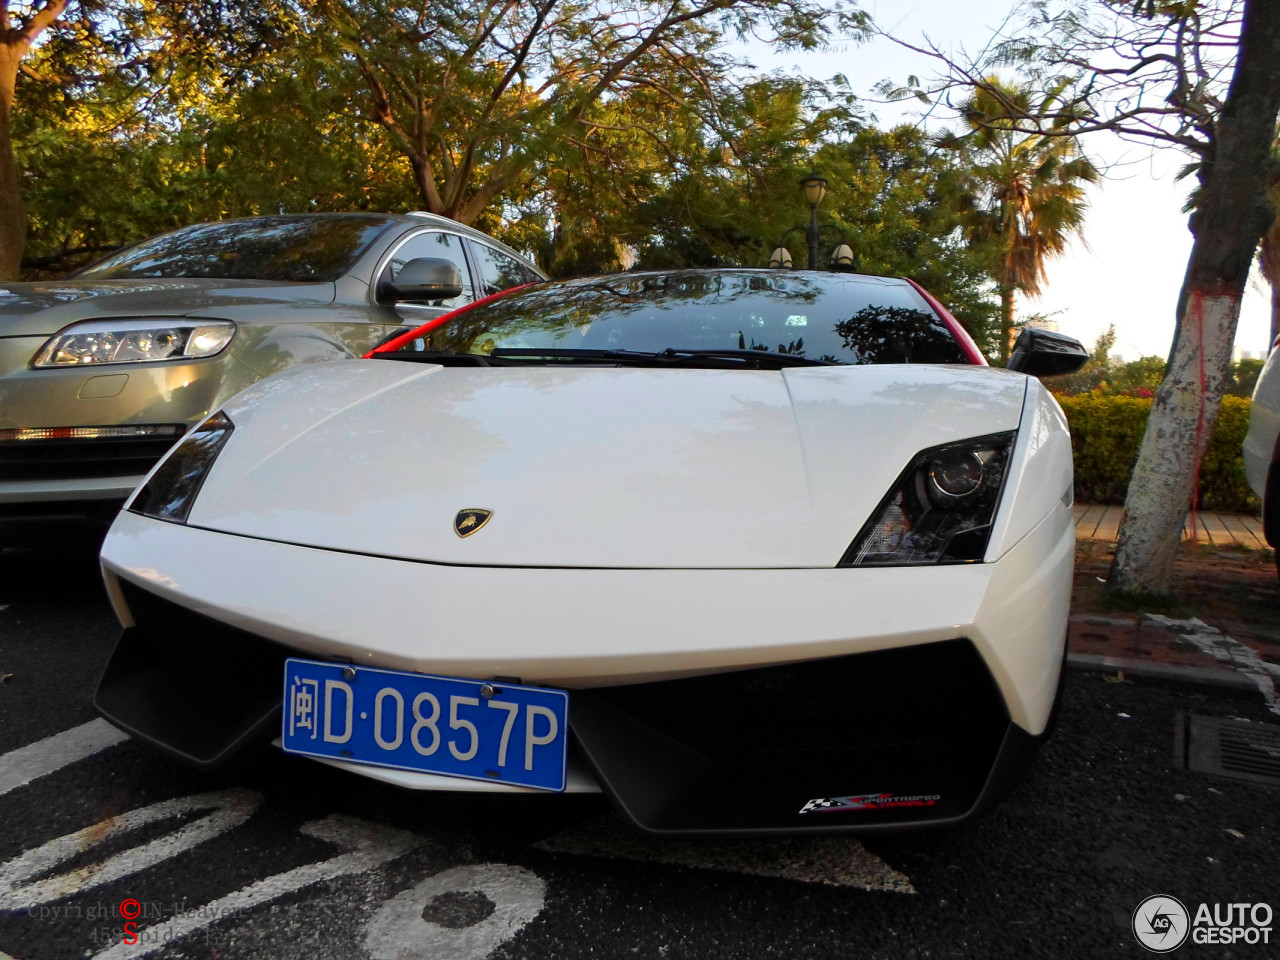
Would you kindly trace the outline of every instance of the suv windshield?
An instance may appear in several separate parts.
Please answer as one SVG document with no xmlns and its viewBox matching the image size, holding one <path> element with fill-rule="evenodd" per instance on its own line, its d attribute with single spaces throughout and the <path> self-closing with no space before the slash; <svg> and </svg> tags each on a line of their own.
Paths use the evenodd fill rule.
<svg viewBox="0 0 1280 960">
<path fill-rule="evenodd" d="M 196 225 L 138 243 L 79 272 L 76 279 L 203 278 L 305 282 L 334 281 L 347 272 L 374 239 L 394 222 L 390 218 L 359 215 L 345 216 L 281 216 Z"/>
<path fill-rule="evenodd" d="M 907 283 L 874 278 L 801 272 L 785 273 L 728 270 L 625 275 L 538 286 L 464 312 L 417 342 L 427 351 L 499 357 L 508 350 L 535 359 L 539 348 L 548 349 L 547 360 L 563 361 L 575 351 L 761 351 L 841 364 L 906 363 L 969 363 L 956 337 Z"/>
</svg>

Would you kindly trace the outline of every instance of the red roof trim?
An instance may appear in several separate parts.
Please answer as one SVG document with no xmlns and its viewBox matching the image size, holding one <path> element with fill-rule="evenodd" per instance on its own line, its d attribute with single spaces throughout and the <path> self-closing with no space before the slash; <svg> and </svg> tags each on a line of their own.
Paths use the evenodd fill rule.
<svg viewBox="0 0 1280 960">
<path fill-rule="evenodd" d="M 363 356 L 364 359 L 372 358 L 380 354 L 394 352 L 407 343 L 471 310 L 504 297 L 534 284 L 523 284 L 487 296 L 434 318 L 419 326 L 410 330 L 375 348 Z"/>
<path fill-rule="evenodd" d="M 971 336 L 945 306 L 919 284 L 910 278 L 905 278 L 910 285 L 922 296 L 942 321 L 946 324 L 958 341 L 963 351 L 971 362 L 976 365 L 989 365 L 987 360 Z"/>
</svg>

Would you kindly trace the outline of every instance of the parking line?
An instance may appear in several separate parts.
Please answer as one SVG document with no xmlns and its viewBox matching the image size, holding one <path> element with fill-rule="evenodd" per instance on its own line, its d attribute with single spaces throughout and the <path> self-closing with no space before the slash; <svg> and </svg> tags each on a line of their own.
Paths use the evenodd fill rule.
<svg viewBox="0 0 1280 960">
<path fill-rule="evenodd" d="M 0 756 L 0 796 L 80 760 L 84 759 L 127 739 L 127 735 L 104 720 L 99 718 L 17 749 Z"/>
</svg>

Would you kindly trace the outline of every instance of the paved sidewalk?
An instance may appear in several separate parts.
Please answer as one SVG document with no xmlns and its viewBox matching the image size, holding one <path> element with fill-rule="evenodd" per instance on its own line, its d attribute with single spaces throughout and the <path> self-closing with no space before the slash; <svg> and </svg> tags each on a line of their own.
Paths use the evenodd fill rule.
<svg viewBox="0 0 1280 960">
<path fill-rule="evenodd" d="M 1070 616 L 1068 664 L 1073 668 L 1116 675 L 1120 680 L 1132 677 L 1215 686 L 1261 697 L 1273 712 L 1280 716 L 1280 638 L 1252 636 L 1244 630 L 1235 630 L 1236 636 L 1216 626 L 1194 618 L 1178 619 L 1149 614 L 1104 616 L 1088 613 Z"/>
<path fill-rule="evenodd" d="M 1188 517 L 1183 533 L 1183 540 L 1191 540 L 1194 521 L 1196 542 L 1218 546 L 1236 546 L 1251 549 L 1268 549 L 1260 519 L 1247 514 L 1228 514 L 1211 511 L 1198 511 L 1194 517 Z M 1078 540 L 1116 541 L 1123 511 L 1122 506 L 1076 503 L 1073 509 L 1076 522 L 1076 536 Z"/>
</svg>

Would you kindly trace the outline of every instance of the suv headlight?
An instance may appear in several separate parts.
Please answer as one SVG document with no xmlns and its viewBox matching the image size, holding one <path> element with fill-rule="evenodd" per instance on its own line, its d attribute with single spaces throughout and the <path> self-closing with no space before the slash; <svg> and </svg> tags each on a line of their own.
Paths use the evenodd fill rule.
<svg viewBox="0 0 1280 960">
<path fill-rule="evenodd" d="M 236 328 L 234 322 L 223 320 L 197 320 L 179 317 L 155 317 L 126 320 L 85 321 L 68 327 L 47 341 L 32 359 L 31 367 L 40 368 L 161 361 L 210 357 L 222 351 L 233 338 Z"/>
<path fill-rule="evenodd" d="M 234 423 L 220 410 L 189 432 L 177 446 L 169 452 L 154 473 L 137 492 L 127 507 L 130 511 L 154 518 L 185 523 L 198 493 L 211 466 L 234 429 Z"/>
<path fill-rule="evenodd" d="M 1008 432 L 938 446 L 920 452 L 906 469 L 841 559 L 840 566 L 899 565 L 926 565 L 982 561 L 1003 488 L 1009 456 L 1016 433 Z"/>
</svg>

